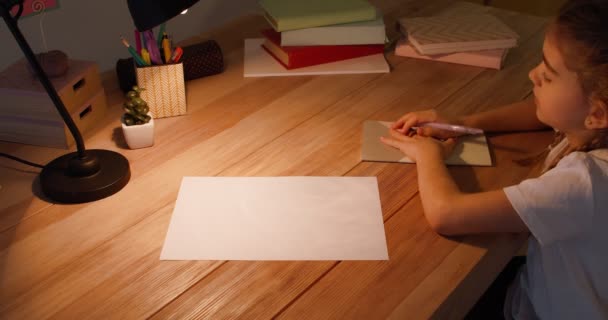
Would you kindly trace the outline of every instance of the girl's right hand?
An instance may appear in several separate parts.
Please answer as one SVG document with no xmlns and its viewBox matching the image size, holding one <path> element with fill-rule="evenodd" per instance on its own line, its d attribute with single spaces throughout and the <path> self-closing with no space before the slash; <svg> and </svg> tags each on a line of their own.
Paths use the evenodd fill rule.
<svg viewBox="0 0 608 320">
<path fill-rule="evenodd" d="M 412 127 L 418 126 L 416 134 L 423 136 L 428 136 L 442 139 L 446 139 L 456 137 L 462 135 L 462 133 L 460 133 L 435 128 L 419 126 L 423 123 L 432 122 L 454 124 L 461 125 L 460 121 L 448 119 L 440 114 L 434 109 L 430 109 L 428 110 L 411 112 L 404 115 L 391 125 L 391 129 L 395 130 L 407 136 Z"/>
</svg>

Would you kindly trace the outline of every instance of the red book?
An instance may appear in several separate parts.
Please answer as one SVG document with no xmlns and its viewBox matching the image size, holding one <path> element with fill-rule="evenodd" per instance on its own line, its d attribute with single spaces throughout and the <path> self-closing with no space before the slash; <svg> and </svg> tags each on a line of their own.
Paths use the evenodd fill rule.
<svg viewBox="0 0 608 320">
<path fill-rule="evenodd" d="M 266 39 L 262 46 L 263 48 L 287 69 L 293 69 L 333 62 L 375 54 L 383 53 L 384 45 L 380 44 L 368 45 L 355 45 L 311 46 L 280 46 L 280 34 L 272 29 L 267 29 L 260 32 Z"/>
</svg>

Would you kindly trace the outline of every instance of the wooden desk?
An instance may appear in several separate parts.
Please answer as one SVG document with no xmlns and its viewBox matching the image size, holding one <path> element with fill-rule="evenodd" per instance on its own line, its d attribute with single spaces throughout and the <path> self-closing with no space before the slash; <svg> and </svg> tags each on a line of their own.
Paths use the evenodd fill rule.
<svg viewBox="0 0 608 320">
<path fill-rule="evenodd" d="M 1 158 L 0 162 L 0 318 L 116 319 L 161 318 L 291 318 L 310 319 L 331 318 L 367 319 L 388 318 L 419 319 L 434 317 L 442 319 L 462 317 L 525 239 L 525 235 L 493 235 L 444 238 L 430 230 L 425 220 L 417 190 L 415 165 L 360 162 L 361 123 L 366 119 L 393 120 L 408 111 L 433 107 L 452 114 L 468 113 L 519 100 L 531 94 L 526 72 L 540 60 L 543 19 L 506 12 L 497 13 L 521 35 L 520 46 L 510 52 L 504 69 L 500 71 L 387 56 L 394 70 L 390 74 L 257 78 L 242 78 L 243 37 L 253 37 L 265 23 L 260 16 L 246 17 L 211 34 L 223 46 L 227 69 L 223 74 L 187 83 L 188 115 L 157 120 L 155 147 L 137 150 L 126 150 L 119 127 L 121 95 L 110 94 L 113 112 L 86 141 L 88 148 L 102 148 L 119 151 L 131 161 L 132 180 L 121 192 L 109 198 L 87 204 L 67 205 L 49 203 L 40 193 L 36 170 Z M 316 262 L 158 261 L 182 176 L 378 176 L 390 261 L 334 261 Z M 496 166 L 489 168 L 460 167 L 450 169 L 462 188 L 469 191 L 497 188 L 518 182 L 530 171 L 511 162 L 540 149 L 551 140 L 551 132 L 493 136 L 491 141 Z M 412 1 L 404 4 L 388 0 L 375 2 L 387 16 L 389 24 L 400 16 L 434 13 L 445 1 Z M 44 164 L 66 151 L 1 142 L 0 151 Z M 191 41 L 205 40 L 206 35 Z"/>
</svg>

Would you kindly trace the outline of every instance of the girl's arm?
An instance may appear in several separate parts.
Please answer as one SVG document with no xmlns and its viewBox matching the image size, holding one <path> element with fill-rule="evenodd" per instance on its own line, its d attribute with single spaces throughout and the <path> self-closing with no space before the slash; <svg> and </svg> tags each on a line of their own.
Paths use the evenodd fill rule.
<svg viewBox="0 0 608 320">
<path fill-rule="evenodd" d="M 467 126 L 482 129 L 487 132 L 516 131 L 521 131 L 538 130 L 548 128 L 547 126 L 539 121 L 536 115 L 536 105 L 532 99 L 528 99 L 522 101 L 496 108 L 496 109 L 452 119 L 446 118 L 433 109 L 408 113 L 403 116 L 392 124 L 391 128 L 405 135 L 412 127 L 425 122 L 441 122 Z M 457 133 L 426 127 L 427 128 L 419 128 L 417 133 L 421 135 L 432 136 L 440 138 L 446 138 L 460 135 Z"/>
<path fill-rule="evenodd" d="M 453 150 L 455 143 L 454 138 L 443 141 L 417 135 L 413 137 L 406 136 L 395 130 L 390 130 L 390 137 L 382 137 L 381 141 L 390 146 L 400 149 L 403 153 L 416 162 L 418 173 L 419 192 L 426 217 L 430 225 L 436 232 L 446 235 L 466 234 L 490 232 L 525 232 L 529 230 L 511 205 L 504 192 L 500 190 L 470 194 L 461 192 L 448 171 L 444 163 L 444 158 Z"/>
<path fill-rule="evenodd" d="M 441 152 L 425 152 L 420 153 L 416 162 L 418 171 L 419 191 L 426 217 L 431 227 L 440 234 L 449 235 L 491 232 L 528 232 L 527 227 L 512 207 L 503 190 L 499 190 L 477 193 L 464 193 L 460 191 L 445 166 Z"/>
</svg>

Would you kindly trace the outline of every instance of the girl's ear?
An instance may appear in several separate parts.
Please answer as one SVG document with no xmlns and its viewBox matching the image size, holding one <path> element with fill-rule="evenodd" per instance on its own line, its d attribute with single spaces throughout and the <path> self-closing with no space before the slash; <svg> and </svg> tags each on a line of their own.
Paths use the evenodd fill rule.
<svg viewBox="0 0 608 320">
<path fill-rule="evenodd" d="M 585 127 L 588 129 L 604 129 L 608 128 L 608 104 L 605 102 L 598 99 L 594 99 L 591 104 L 591 108 L 589 113 L 585 121 Z"/>
</svg>

